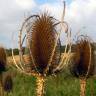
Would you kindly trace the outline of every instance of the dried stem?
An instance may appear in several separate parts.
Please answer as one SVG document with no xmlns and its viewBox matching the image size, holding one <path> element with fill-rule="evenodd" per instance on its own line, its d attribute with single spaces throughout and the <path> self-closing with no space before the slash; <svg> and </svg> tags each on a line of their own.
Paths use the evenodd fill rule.
<svg viewBox="0 0 96 96">
<path fill-rule="evenodd" d="M 2 74 L 0 74 L 0 96 L 4 96 L 3 84 L 1 83 L 3 83 L 2 80 Z"/>
<path fill-rule="evenodd" d="M 86 88 L 86 78 L 80 78 L 80 96 L 85 96 Z"/>
<path fill-rule="evenodd" d="M 43 76 L 38 76 L 36 80 L 37 87 L 36 90 L 36 96 L 44 96 L 45 92 L 44 93 L 45 81 L 45 77 Z"/>
</svg>

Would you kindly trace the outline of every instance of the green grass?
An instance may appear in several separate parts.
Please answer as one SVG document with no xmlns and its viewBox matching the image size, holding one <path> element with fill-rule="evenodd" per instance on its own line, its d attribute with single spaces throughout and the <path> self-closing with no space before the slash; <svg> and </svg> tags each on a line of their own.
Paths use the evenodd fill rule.
<svg viewBox="0 0 96 96">
<path fill-rule="evenodd" d="M 58 74 L 55 78 L 55 76 L 51 76 L 47 78 L 46 77 L 46 82 L 45 86 L 46 86 L 45 88 L 46 96 L 79 96 L 80 92 L 79 85 L 80 87 L 79 83 L 79 79 L 77 79 L 73 77 L 67 72 L 63 72 L 62 74 Z M 36 82 L 36 78 L 30 76 L 26 76 L 23 74 L 21 74 L 17 72 L 12 69 L 11 70 L 11 74 L 12 72 L 14 73 L 13 80 L 13 89 L 11 93 L 9 93 L 6 95 L 4 96 L 37 96 L 35 94 L 36 85 L 35 80 Z M 91 96 L 92 87 L 91 89 L 90 87 L 90 83 L 91 79 L 90 78 L 87 82 L 86 95 L 87 96 Z M 94 88 L 96 88 L 96 81 L 94 78 L 93 82 L 94 96 L 96 96 L 96 92 Z"/>
</svg>

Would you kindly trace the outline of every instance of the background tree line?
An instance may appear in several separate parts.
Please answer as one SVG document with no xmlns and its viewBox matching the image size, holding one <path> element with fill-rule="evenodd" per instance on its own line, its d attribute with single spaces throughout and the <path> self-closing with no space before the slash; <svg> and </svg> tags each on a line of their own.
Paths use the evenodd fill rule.
<svg viewBox="0 0 96 96">
<path fill-rule="evenodd" d="M 8 49 L 6 49 L 7 56 L 12 56 L 12 49 L 10 48 Z M 14 51 L 14 55 L 19 55 L 19 51 L 18 48 L 14 48 L 13 51 Z M 22 48 L 22 49 L 24 53 L 22 54 L 24 54 L 28 53 L 28 49 L 25 47 Z M 64 52 L 65 46 L 66 45 L 60 47 L 61 53 Z M 74 52 L 75 48 L 75 44 L 73 44 L 72 47 L 72 52 Z M 96 50 L 96 43 L 91 44 L 93 45 L 93 49 Z M 69 46 L 68 47 L 69 49 Z M 95 50 L 95 52 L 96 52 L 96 51 Z"/>
</svg>

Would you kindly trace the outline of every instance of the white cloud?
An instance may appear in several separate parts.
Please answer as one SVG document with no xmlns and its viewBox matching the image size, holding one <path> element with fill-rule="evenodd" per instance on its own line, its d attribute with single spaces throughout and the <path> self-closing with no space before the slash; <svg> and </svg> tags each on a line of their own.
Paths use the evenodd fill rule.
<svg viewBox="0 0 96 96">
<path fill-rule="evenodd" d="M 59 19 L 61 18 L 62 10 L 62 6 L 59 6 L 62 4 L 58 3 L 60 4 L 56 3 L 53 4 L 47 3 L 45 4 L 44 4 L 40 6 L 39 7 L 39 8 L 42 12 L 47 11 L 50 13 L 52 14 L 50 15 L 52 15 Z"/>
<path fill-rule="evenodd" d="M 96 41 L 95 35 L 96 33 L 96 27 L 95 29 L 96 23 L 96 18 L 95 20 L 96 16 L 96 0 L 73 0 L 71 3 L 66 5 L 66 13 L 65 20 L 68 22 L 72 29 L 72 33 L 74 34 L 80 30 L 81 29 L 82 29 L 83 35 L 84 34 L 88 34 L 87 35 L 91 36 L 91 38 L 92 38 Z M 43 9 L 48 9 L 51 13 L 55 15 L 55 17 L 59 19 L 60 20 L 62 13 L 63 7 L 63 3 L 61 7 L 60 1 L 60 3 L 56 3 L 52 4 L 50 2 L 50 4 L 48 3 L 41 6 L 40 5 L 40 9 L 45 10 Z M 83 29 L 82 28 L 85 27 L 85 29 Z"/>
<path fill-rule="evenodd" d="M 36 5 L 37 4 L 33 1 L 35 0 L 18 0 L 18 4 L 19 3 L 18 5 L 16 2 L 16 0 L 0 0 L 0 43 L 2 43 L 5 45 L 3 46 L 10 47 L 11 47 L 11 43 L 10 45 L 12 38 L 11 40 L 12 36 L 12 32 L 18 33 L 19 30 L 21 26 L 19 25 L 23 22 L 24 18 L 24 13 L 32 12 Z M 23 4 L 21 5 L 19 5 L 21 3 Z M 20 3 L 19 2 L 20 1 Z"/>
<path fill-rule="evenodd" d="M 85 33 L 88 34 L 90 36 L 95 40 L 96 40 L 94 36 L 94 38 L 93 37 L 96 32 L 96 28 L 95 27 L 96 23 L 96 19 L 94 19 L 96 16 L 96 0 L 76 0 L 74 1 L 69 5 L 67 10 L 66 19 L 68 20 L 72 27 L 73 31 L 77 31 L 81 28 L 85 26 L 86 27 L 83 31 L 87 32 Z"/>
<path fill-rule="evenodd" d="M 37 5 L 37 4 L 35 0 L 0 0 L 0 40 L 1 44 L 3 42 L 4 45 L 10 47 L 11 35 L 12 32 L 18 32 L 18 31 L 20 28 L 19 24 L 20 25 L 24 19 L 24 13 L 29 13 L 27 12 L 34 13 L 32 12 L 40 10 L 44 11 L 49 10 L 49 14 L 50 13 L 54 16 L 60 20 L 61 18 L 63 7 L 63 5 L 61 1 L 64 1 L 62 0 L 54 0 L 54 2 L 46 3 L 47 4 Z M 96 31 L 96 27 L 95 29 L 96 23 L 96 0 L 71 0 L 73 1 L 69 4 L 68 2 L 66 6 L 67 7 L 66 10 L 65 19 L 69 24 L 71 27 L 73 31 L 71 32 L 74 34 L 80 29 L 84 26 L 86 27 L 83 31 L 87 33 L 90 36 L 96 41 L 96 36 L 95 38 Z M 65 1 L 67 2 L 67 0 Z"/>
<path fill-rule="evenodd" d="M 16 0 L 16 4 L 22 8 L 24 9 L 28 9 L 32 8 L 36 6 L 36 2 L 35 4 L 34 0 Z"/>
</svg>

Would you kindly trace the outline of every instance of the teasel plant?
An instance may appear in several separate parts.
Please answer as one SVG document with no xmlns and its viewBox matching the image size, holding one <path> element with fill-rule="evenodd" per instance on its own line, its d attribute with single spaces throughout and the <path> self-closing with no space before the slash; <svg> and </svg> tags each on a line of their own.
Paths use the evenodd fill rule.
<svg viewBox="0 0 96 96">
<path fill-rule="evenodd" d="M 75 43 L 75 47 L 73 51 L 74 53 L 74 54 L 71 59 L 72 59 L 70 67 L 70 71 L 74 77 L 79 78 L 80 80 L 80 96 L 85 96 L 86 94 L 85 95 L 86 89 L 86 85 L 87 79 L 92 77 L 94 74 L 94 51 L 92 46 L 93 42 L 90 38 L 90 37 L 82 35 L 78 36 L 77 35 L 77 39 Z"/>
<path fill-rule="evenodd" d="M 3 83 L 3 72 L 7 71 L 6 70 L 6 67 L 7 61 L 5 49 L 1 46 L 0 47 L 0 96 L 4 96 Z"/>
<path fill-rule="evenodd" d="M 3 86 L 4 92 L 4 96 L 8 95 L 7 96 L 9 95 L 7 94 L 10 94 L 13 90 L 13 82 L 11 72 L 10 75 L 7 71 L 5 75 L 4 73 Z"/>
<path fill-rule="evenodd" d="M 38 96 L 44 96 L 45 94 L 45 90 L 44 92 L 46 77 L 56 73 L 60 72 L 67 63 L 69 59 L 69 55 L 71 51 L 71 46 L 70 39 L 71 35 L 69 30 L 67 22 L 64 21 L 65 11 L 65 1 L 64 3 L 64 8 L 62 17 L 60 21 L 51 16 L 50 16 L 48 12 L 41 13 L 38 15 L 33 15 L 25 19 L 24 23 L 22 25 L 21 29 L 19 33 L 19 40 L 18 42 L 19 46 L 19 50 L 20 62 L 18 65 L 15 59 L 14 53 L 12 50 L 12 55 L 14 63 L 18 70 L 23 73 L 27 75 L 35 76 L 36 78 L 36 85 L 37 83 L 36 94 Z M 60 48 L 61 44 L 60 39 L 60 35 L 62 31 L 66 33 L 66 45 L 64 53 L 61 58 L 61 52 Z M 24 55 L 22 50 L 23 48 L 23 43 L 26 47 L 27 51 L 27 55 Z M 68 53 L 68 56 L 64 55 L 67 53 Z M 68 45 L 70 46 L 68 49 Z M 25 40 L 25 45 L 24 43 Z M 59 29 L 61 30 L 58 30 Z"/>
</svg>

